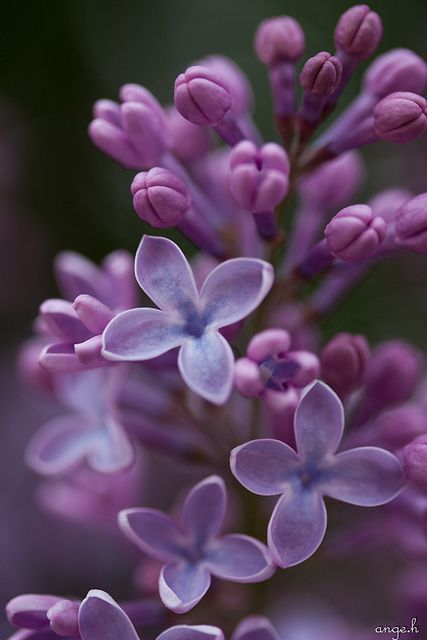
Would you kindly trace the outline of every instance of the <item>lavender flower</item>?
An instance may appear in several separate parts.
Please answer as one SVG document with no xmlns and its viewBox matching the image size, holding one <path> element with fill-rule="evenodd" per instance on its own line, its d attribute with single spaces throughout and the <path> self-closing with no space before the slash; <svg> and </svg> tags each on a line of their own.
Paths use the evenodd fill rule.
<svg viewBox="0 0 427 640">
<path fill-rule="evenodd" d="M 334 336 L 323 349 L 320 359 L 321 365 L 322 378 L 338 395 L 342 397 L 361 387 L 364 382 L 370 355 L 369 348 L 366 338 L 361 335 L 354 335 L 344 332 Z"/>
<path fill-rule="evenodd" d="M 386 225 L 383 218 L 374 215 L 370 207 L 366 205 L 353 205 L 343 209 L 337 214 L 325 228 L 325 235 L 328 247 L 331 254 L 342 260 L 348 261 L 361 260 L 366 259 L 375 252 L 384 240 L 386 233 Z"/>
<path fill-rule="evenodd" d="M 139 361 L 151 359 L 179 346 L 178 366 L 185 382 L 196 393 L 216 404 L 224 404 L 231 393 L 233 369 L 233 355 L 230 347 L 218 330 L 242 319 L 251 313 L 261 302 L 271 287 L 273 279 L 272 267 L 267 263 L 256 259 L 242 258 L 226 261 L 213 270 L 206 280 L 199 294 L 189 265 L 180 249 L 169 239 L 144 236 L 136 255 L 135 266 L 136 277 L 141 287 L 161 309 L 133 309 L 116 316 L 106 328 L 103 338 L 103 354 L 107 359 L 119 361 Z"/>
<path fill-rule="evenodd" d="M 373 447 L 362 447 L 336 454 L 343 433 L 344 421 L 343 407 L 338 397 L 324 383 L 316 382 L 307 391 L 300 402 L 295 415 L 295 433 L 297 452 L 284 443 L 277 440 L 263 439 L 251 441 L 234 449 L 231 454 L 231 470 L 240 483 L 253 493 L 266 496 L 283 494 L 276 505 L 268 526 L 268 544 L 276 563 L 283 567 L 296 565 L 311 556 L 320 545 L 325 535 L 327 519 L 323 496 L 328 496 L 352 504 L 371 507 L 387 503 L 399 494 L 404 484 L 403 472 L 398 459 L 385 450 Z"/>
<path fill-rule="evenodd" d="M 412 140 L 422 135 L 427 127 L 427 101 L 423 97 L 413 93 L 407 92 L 397 92 L 389 95 L 382 99 L 376 106 L 374 110 L 375 124 L 375 130 L 379 137 L 390 142 L 399 143 L 404 143 Z"/>
<path fill-rule="evenodd" d="M 185 613 L 194 607 L 201 599 L 210 587 L 211 575 L 226 580 L 238 582 L 257 582 L 265 580 L 273 574 L 274 570 L 267 548 L 256 540 L 246 535 L 234 534 L 218 537 L 226 511 L 226 493 L 223 481 L 217 476 L 211 476 L 194 486 L 186 498 L 179 522 L 175 522 L 172 518 L 157 510 L 140 508 L 122 511 L 119 515 L 119 522 L 122 529 L 141 549 L 153 557 L 165 562 L 159 580 L 159 591 L 163 604 L 177 613 Z"/>
</svg>

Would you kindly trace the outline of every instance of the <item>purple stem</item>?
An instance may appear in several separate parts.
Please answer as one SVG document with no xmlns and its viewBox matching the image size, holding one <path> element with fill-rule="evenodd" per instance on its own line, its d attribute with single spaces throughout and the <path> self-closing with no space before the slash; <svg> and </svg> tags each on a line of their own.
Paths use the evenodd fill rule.
<svg viewBox="0 0 427 640">
<path fill-rule="evenodd" d="M 297 270 L 299 274 L 306 278 L 313 278 L 332 265 L 335 260 L 335 256 L 332 256 L 328 248 L 327 242 L 324 238 L 314 246 L 302 263 L 297 266 Z"/>
</svg>

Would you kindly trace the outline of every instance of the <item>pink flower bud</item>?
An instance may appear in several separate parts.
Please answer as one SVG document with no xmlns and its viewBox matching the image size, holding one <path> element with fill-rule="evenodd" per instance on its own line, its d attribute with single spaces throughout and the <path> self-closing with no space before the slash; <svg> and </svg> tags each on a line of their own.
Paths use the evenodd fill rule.
<svg viewBox="0 0 427 640">
<path fill-rule="evenodd" d="M 365 91 L 378 98 L 382 98 L 391 93 L 400 91 L 409 92 L 420 94 L 424 93 L 427 83 L 427 65 L 425 61 L 413 51 L 403 48 L 398 48 L 389 51 L 376 58 L 369 67 L 364 75 L 363 84 Z"/>
<path fill-rule="evenodd" d="M 282 62 L 295 62 L 302 56 L 305 46 L 305 38 L 304 33 L 300 25 L 294 18 L 287 16 L 280 16 L 266 19 L 259 25 L 255 35 L 254 45 L 256 53 L 260 60 L 270 68 Z"/>
<path fill-rule="evenodd" d="M 375 130 L 378 135 L 386 141 L 398 143 L 404 143 L 412 140 L 423 134 L 427 126 L 427 101 L 421 96 L 413 93 L 405 92 L 397 92 L 389 95 L 384 98 L 378 103 L 374 109 L 375 125 Z"/>
<path fill-rule="evenodd" d="M 423 193 L 413 198 L 401 206 L 396 215 L 396 236 L 399 243 L 408 248 L 419 253 L 423 253 L 427 252 L 427 193 Z"/>
<path fill-rule="evenodd" d="M 274 143 L 269 143 L 258 149 L 252 142 L 244 141 L 234 147 L 230 156 L 230 164 L 231 170 L 230 185 L 231 191 L 236 201 L 242 208 L 255 213 L 261 213 L 272 211 L 280 202 L 287 193 L 289 185 L 289 161 L 286 153 L 283 148 Z"/>
<path fill-rule="evenodd" d="M 209 69 L 217 75 L 226 85 L 232 98 L 231 112 L 237 116 L 249 112 L 252 105 L 252 91 L 247 78 L 243 71 L 230 59 L 224 56 L 218 55 L 211 55 L 202 59 L 198 64 Z"/>
<path fill-rule="evenodd" d="M 370 9 L 368 5 L 354 5 L 342 14 L 337 24 L 334 35 L 334 39 L 336 47 L 355 59 L 360 60 L 368 58 L 376 49 L 381 38 L 383 29 L 381 19 L 378 14 Z"/>
<path fill-rule="evenodd" d="M 230 110 L 232 103 L 230 92 L 225 82 L 210 69 L 200 66 L 191 66 L 175 80 L 174 98 L 176 108 L 184 118 L 197 125 L 214 126 L 220 123 L 226 113 Z"/>
<path fill-rule="evenodd" d="M 209 130 L 194 124 L 190 122 L 179 113 L 173 105 L 166 110 L 166 115 L 168 128 L 171 138 L 172 150 L 175 156 L 184 163 L 191 162 L 205 156 L 211 149 Z"/>
<path fill-rule="evenodd" d="M 324 348 L 321 355 L 321 370 L 323 380 L 336 391 L 339 395 L 343 396 L 350 393 L 362 385 L 365 377 L 366 369 L 369 358 L 369 346 L 363 335 L 352 335 L 348 333 L 340 333 L 333 337 L 330 341 Z"/>
<path fill-rule="evenodd" d="M 300 75 L 300 82 L 303 89 L 308 93 L 318 96 L 326 96 L 332 93 L 337 87 L 340 81 L 342 73 L 342 65 L 339 59 L 326 52 L 320 52 L 308 60 L 305 64 Z"/>
<path fill-rule="evenodd" d="M 329 250 L 331 254 L 338 258 L 346 261 L 363 260 L 369 257 L 378 249 L 385 237 L 386 233 L 386 224 L 383 218 L 374 215 L 371 208 L 366 205 L 353 205 L 343 209 L 337 214 L 325 228 L 325 235 Z"/>
<path fill-rule="evenodd" d="M 142 172 L 136 175 L 131 186 L 134 207 L 139 217 L 154 227 L 161 228 L 176 226 L 183 218 L 190 206 L 191 202 L 190 196 L 186 187 L 182 180 L 166 169 L 156 167 L 146 172 Z"/>
<path fill-rule="evenodd" d="M 78 622 L 78 614 L 80 603 L 77 601 L 61 600 L 48 610 L 47 616 L 50 621 L 50 627 L 55 634 L 66 637 L 79 637 Z"/>
<path fill-rule="evenodd" d="M 422 489 L 427 489 L 427 433 L 418 437 L 410 443 L 404 448 L 404 467 L 409 480 Z"/>
</svg>

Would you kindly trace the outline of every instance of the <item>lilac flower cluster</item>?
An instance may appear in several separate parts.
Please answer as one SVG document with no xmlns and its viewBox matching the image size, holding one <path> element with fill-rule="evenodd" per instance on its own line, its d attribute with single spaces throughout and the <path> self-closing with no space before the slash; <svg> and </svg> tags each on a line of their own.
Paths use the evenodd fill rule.
<svg viewBox="0 0 427 640">
<path fill-rule="evenodd" d="M 275 598 L 272 577 L 278 580 L 309 559 L 313 570 L 326 554 L 341 562 L 346 554 L 397 543 L 409 553 L 427 559 L 427 384 L 422 353 L 402 340 L 387 340 L 371 349 L 365 336 L 341 332 L 322 345 L 319 323 L 378 262 L 407 251 L 427 253 L 427 193 L 415 195 L 396 187 L 373 195 L 367 203 L 353 202 L 364 175 L 358 148 L 382 140 L 401 144 L 421 136 L 427 127 L 427 65 L 415 52 L 398 48 L 380 56 L 366 68 L 358 97 L 316 137 L 317 128 L 329 120 L 356 68 L 376 51 L 382 35 L 382 19 L 366 5 L 356 5 L 340 16 L 334 33 L 335 53 L 319 52 L 303 63 L 298 80 L 297 66 L 304 53 L 305 39 L 300 23 L 287 15 L 268 19 L 260 24 L 254 39 L 255 53 L 268 70 L 279 142 L 265 142 L 252 117 L 253 96 L 247 77 L 231 60 L 217 55 L 195 62 L 175 79 L 174 104 L 163 108 L 147 88 L 128 83 L 119 90 L 120 102 L 102 99 L 96 102 L 88 134 L 96 147 L 124 167 L 136 171 L 130 189 L 134 210 L 146 226 L 134 259 L 125 251 L 113 252 L 98 266 L 71 251 L 58 255 L 54 267 L 61 298 L 43 301 L 35 326 L 35 337 L 23 346 L 18 365 L 24 380 L 62 405 L 65 412 L 40 428 L 27 446 L 26 462 L 43 479 L 37 494 L 43 506 L 56 514 L 103 529 L 116 526 L 143 554 L 141 590 L 136 601 L 117 604 L 106 592 L 94 588 L 82 601 L 49 595 L 20 595 L 7 604 L 7 617 L 18 630 L 10 640 L 53 640 L 60 637 L 85 640 L 139 640 L 135 627 L 166 626 L 158 640 L 224 640 L 222 629 L 204 624 L 207 616 L 233 631 L 232 640 L 275 640 L 280 636 L 266 617 L 256 616 L 250 591 L 230 602 L 223 617 L 225 582 L 255 583 L 264 603 Z M 153 449 L 169 460 L 183 464 L 190 478 L 187 496 L 170 513 L 134 503 L 142 468 Z M 329 498 L 360 507 L 385 507 L 371 511 L 350 509 L 346 521 L 326 534 Z M 358 631 L 335 621 L 325 639 L 362 638 Z M 303 620 L 288 629 L 287 640 L 307 637 Z M 182 233 L 199 253 L 186 256 L 175 241 Z M 177 626 L 174 616 L 194 610 L 203 614 Z M 284 223 L 296 198 L 291 230 L 285 236 Z M 147 485 L 155 500 L 162 496 L 162 487 Z M 275 505 L 254 496 L 278 496 Z M 209 609 L 201 602 L 212 585 Z M 173 239 L 156 233 L 173 230 Z"/>
</svg>

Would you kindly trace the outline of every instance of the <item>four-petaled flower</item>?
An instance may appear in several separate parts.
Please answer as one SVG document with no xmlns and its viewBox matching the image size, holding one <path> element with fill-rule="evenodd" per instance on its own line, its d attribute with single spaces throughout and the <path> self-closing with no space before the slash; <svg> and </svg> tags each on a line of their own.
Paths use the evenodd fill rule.
<svg viewBox="0 0 427 640">
<path fill-rule="evenodd" d="M 228 398 L 232 388 L 234 359 L 231 347 L 218 330 L 244 318 L 256 309 L 271 288 L 273 280 L 273 269 L 269 263 L 253 258 L 237 258 L 224 261 L 209 274 L 199 292 L 191 268 L 179 247 L 169 239 L 158 237 L 144 236 L 138 249 L 135 262 L 135 275 L 140 286 L 160 309 L 142 308 L 125 311 L 114 318 L 105 329 L 103 337 L 103 355 L 110 360 L 125 361 L 141 361 L 153 358 L 179 346 L 178 366 L 184 381 L 192 390 L 213 403 L 224 404 Z"/>
<path fill-rule="evenodd" d="M 274 572 L 274 567 L 267 547 L 257 540 L 242 534 L 230 534 L 218 538 L 225 514 L 227 498 L 223 480 L 217 476 L 210 476 L 193 487 L 185 501 L 179 522 L 174 521 L 171 517 L 156 509 L 142 508 L 124 510 L 119 515 L 119 523 L 125 534 L 147 553 L 151 556 L 165 562 L 159 578 L 159 592 L 164 605 L 177 613 L 185 613 L 194 607 L 201 599 L 210 587 L 211 575 L 226 580 L 247 583 L 258 582 L 268 579 Z"/>
<path fill-rule="evenodd" d="M 374 447 L 363 447 L 336 453 L 343 434 L 344 422 L 343 406 L 337 395 L 324 383 L 317 381 L 306 391 L 296 410 L 294 426 L 297 452 L 285 443 L 272 439 L 260 439 L 248 442 L 234 449 L 231 454 L 231 470 L 242 485 L 255 494 L 267 496 L 282 495 L 275 507 L 268 526 L 268 544 L 276 563 L 282 567 L 293 566 L 305 560 L 315 552 L 324 538 L 327 522 L 327 516 L 323 497 L 328 496 L 355 505 L 372 507 L 387 503 L 397 496 L 404 484 L 404 475 L 398 459 L 386 450 Z"/>
</svg>

